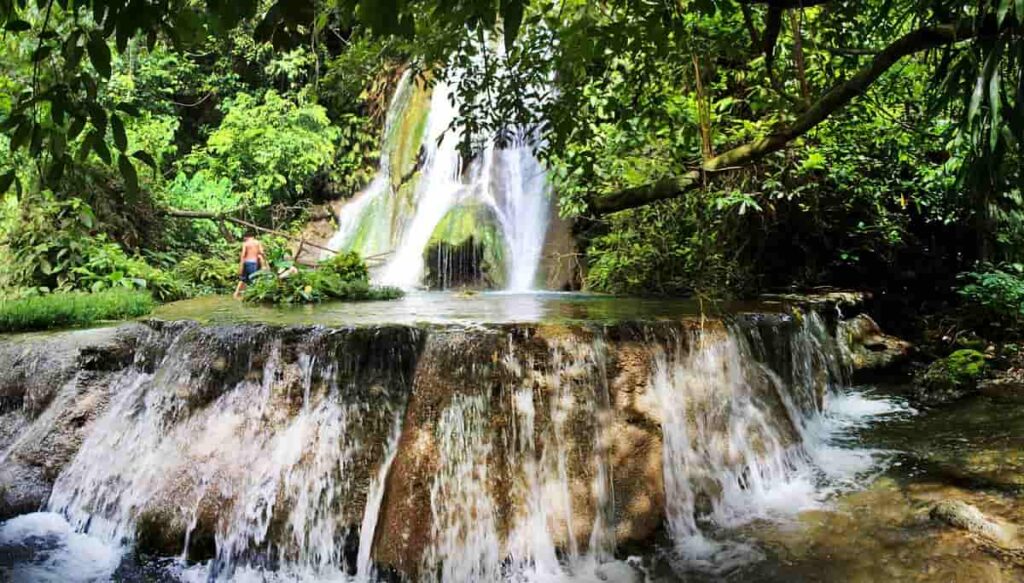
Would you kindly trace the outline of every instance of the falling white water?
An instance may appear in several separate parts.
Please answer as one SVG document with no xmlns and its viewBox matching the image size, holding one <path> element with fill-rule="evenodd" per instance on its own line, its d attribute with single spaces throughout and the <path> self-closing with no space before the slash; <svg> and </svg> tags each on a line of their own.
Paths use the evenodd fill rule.
<svg viewBox="0 0 1024 583">
<path fill-rule="evenodd" d="M 439 471 L 431 486 L 430 495 L 433 532 L 424 560 L 424 576 L 429 580 L 435 576 L 441 582 L 472 581 L 495 581 L 500 579 L 502 555 L 494 501 L 488 487 L 488 459 L 491 449 L 486 428 L 488 421 L 487 400 L 480 396 L 457 396 L 443 413 L 434 435 L 438 441 Z M 440 566 L 436 573 L 435 564 Z"/>
<path fill-rule="evenodd" d="M 507 147 L 497 148 L 492 139 L 488 139 L 482 151 L 465 168 L 459 148 L 461 137 L 457 119 L 460 103 L 454 89 L 460 72 L 454 70 L 446 80 L 439 80 L 432 89 L 426 131 L 422 141 L 423 159 L 410 213 L 399 211 L 396 221 L 376 221 L 374 208 L 397 196 L 391 182 L 387 139 L 382 149 L 381 166 L 376 177 L 367 188 L 341 209 L 339 229 L 328 245 L 333 249 L 355 249 L 357 234 L 367 229 L 366 222 L 373 220 L 373 245 L 363 244 L 357 249 L 365 254 L 392 252 L 390 259 L 373 276 L 378 283 L 412 289 L 421 286 L 426 271 L 425 254 L 428 244 L 445 215 L 459 204 L 482 203 L 495 214 L 502 239 L 506 290 L 527 291 L 535 287 L 549 223 L 550 189 L 547 173 L 534 154 L 529 142 L 537 137 L 533 131 L 521 131 Z M 394 124 L 407 100 L 395 98 L 388 115 L 388 124 Z M 410 91 L 412 80 L 405 77 L 398 93 Z"/>
<path fill-rule="evenodd" d="M 387 454 L 385 460 L 370 487 L 360 528 L 357 562 L 357 581 L 369 581 L 373 576 L 373 567 L 371 563 L 371 552 L 385 491 L 385 483 L 389 472 L 398 450 L 398 444 L 401 434 L 401 417 L 396 415 L 392 431 L 387 444 Z"/>
<path fill-rule="evenodd" d="M 458 137 L 454 132 L 448 131 L 457 113 L 456 105 L 449 97 L 449 88 L 440 81 L 433 89 L 424 143 L 425 159 L 414 203 L 414 213 L 403 230 L 401 238 L 393 256 L 383 269 L 380 279 L 382 283 L 410 289 L 419 285 L 424 273 L 424 251 L 437 225 L 458 199 L 464 188 L 461 179 L 461 158 L 458 148 Z"/>
<path fill-rule="evenodd" d="M 200 395 L 211 345 L 192 329 L 173 337 L 156 363 L 142 364 L 119 376 L 106 411 L 96 419 L 74 461 L 58 476 L 48 508 L 68 516 L 70 526 L 54 514 L 0 525 L 0 579 L 4 578 L 3 546 L 33 529 L 52 533 L 55 541 L 38 564 L 18 566 L 57 581 L 83 560 L 110 574 L 122 557 L 121 545 L 136 537 L 140 518 L 150 511 L 181 526 L 184 534 L 173 554 L 187 557 L 188 540 L 214 525 L 216 559 L 196 565 L 180 560 L 170 569 L 182 581 L 328 581 L 365 583 L 376 580 L 373 546 L 401 439 L 405 400 L 370 404 L 353 393 L 358 387 L 340 384 L 347 366 L 334 343 L 319 351 L 320 334 L 286 346 L 280 336 L 250 337 L 248 373 L 237 383 L 213 385 L 214 395 Z M 437 469 L 429 476 L 429 538 L 421 558 L 419 579 L 443 581 L 586 582 L 644 580 L 638 566 L 613 560 L 619 507 L 612 490 L 621 410 L 613 402 L 608 379 L 615 378 L 617 341 L 597 332 L 539 340 L 508 334 L 490 361 L 467 363 L 468 383 L 453 382 L 431 432 Z M 667 528 L 681 569 L 722 574 L 761 555 L 756 548 L 730 537 L 727 530 L 757 519 L 775 520 L 827 504 L 829 494 L 877 465 L 878 455 L 845 440 L 849 429 L 907 409 L 845 388 L 834 341 L 817 315 L 809 316 L 765 329 L 740 325 L 685 332 L 672 327 L 673 341 L 655 333 L 634 356 L 652 364 L 650 380 L 631 386 L 660 430 Z M 432 337 L 433 350 L 450 351 L 475 343 L 490 331 L 462 332 Z"/>
<path fill-rule="evenodd" d="M 661 405 L 667 525 L 683 568 L 723 573 L 762 556 L 758 550 L 737 540 L 718 540 L 707 534 L 711 529 L 736 527 L 756 519 L 784 519 L 805 510 L 822 507 L 836 489 L 854 485 L 856 478 L 876 465 L 882 452 L 865 449 L 843 441 L 847 431 L 873 418 L 907 410 L 888 400 L 875 400 L 840 386 L 845 375 L 838 364 L 838 350 L 816 313 L 799 321 L 795 332 L 785 336 L 782 348 L 789 362 L 766 362 L 750 344 L 762 341 L 757 331 L 733 328 L 728 331 L 695 334 L 675 349 L 657 355 L 652 387 Z M 776 370 L 788 368 L 786 381 Z"/>
<path fill-rule="evenodd" d="M 369 411 L 366 402 L 345 399 L 337 383 L 336 362 L 300 353 L 292 366 L 282 363 L 280 340 L 271 344 L 258 378 L 223 387 L 220 396 L 196 411 L 188 411 L 189 399 L 201 384 L 193 375 L 202 374 L 203 359 L 195 357 L 207 347 L 185 332 L 176 339 L 153 374 L 137 373 L 114 392 L 114 399 L 69 466 L 57 478 L 48 507 L 67 516 L 75 529 L 111 542 L 134 540 L 140 519 L 155 510 L 162 521 L 176 521 L 186 531 L 180 546 L 183 557 L 201 515 L 216 511 L 216 560 L 184 570 L 181 576 L 196 579 L 239 579 L 241 573 L 261 571 L 263 561 L 272 561 L 291 576 L 303 580 L 346 579 L 344 554 L 351 527 L 372 531 L 382 495 L 380 484 L 369 479 L 369 500 L 360 500 L 361 482 L 379 467 L 372 460 L 392 458 L 398 429 L 393 427 L 391 443 L 363 441 L 373 435 L 371 428 L 397 416 L 386 404 Z M 363 571 L 368 571 L 368 548 L 359 550 Z"/>
</svg>

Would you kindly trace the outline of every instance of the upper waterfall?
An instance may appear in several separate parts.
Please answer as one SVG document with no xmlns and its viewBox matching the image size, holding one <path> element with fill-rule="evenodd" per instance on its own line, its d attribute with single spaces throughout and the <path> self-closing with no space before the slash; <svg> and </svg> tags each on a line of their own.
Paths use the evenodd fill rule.
<svg viewBox="0 0 1024 583">
<path fill-rule="evenodd" d="M 365 255 L 387 258 L 372 274 L 377 282 L 409 289 L 419 287 L 442 289 L 467 286 L 518 291 L 535 289 L 551 220 L 550 186 L 546 170 L 532 152 L 530 141 L 535 136 L 531 129 L 521 129 L 511 143 L 499 149 L 490 138 L 481 152 L 467 161 L 459 150 L 460 132 L 456 118 L 461 105 L 452 78 L 439 80 L 430 88 L 407 72 L 401 80 L 390 105 L 385 126 L 378 173 L 368 186 L 342 207 L 339 216 L 339 229 L 328 245 L 331 249 L 357 251 Z"/>
</svg>

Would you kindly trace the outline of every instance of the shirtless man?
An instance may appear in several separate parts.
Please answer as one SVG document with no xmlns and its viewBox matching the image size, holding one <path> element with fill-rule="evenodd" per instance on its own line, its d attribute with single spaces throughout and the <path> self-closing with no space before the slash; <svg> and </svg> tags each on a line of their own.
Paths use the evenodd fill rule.
<svg viewBox="0 0 1024 583">
<path fill-rule="evenodd" d="M 267 264 L 262 245 L 256 238 L 254 233 L 251 231 L 245 234 L 240 256 L 240 262 L 239 281 L 234 294 L 234 299 L 240 299 L 241 295 L 247 284 L 251 283 L 253 275 Z"/>
</svg>

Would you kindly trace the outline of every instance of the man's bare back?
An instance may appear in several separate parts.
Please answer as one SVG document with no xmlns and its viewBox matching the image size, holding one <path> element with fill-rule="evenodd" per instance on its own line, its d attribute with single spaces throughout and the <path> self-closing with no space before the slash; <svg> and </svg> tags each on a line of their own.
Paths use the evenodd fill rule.
<svg viewBox="0 0 1024 583">
<path fill-rule="evenodd" d="M 243 290 L 252 281 L 252 277 L 261 269 L 265 267 L 267 263 L 261 243 L 256 239 L 254 234 L 248 233 L 245 237 L 243 242 L 239 259 L 239 281 L 234 294 L 235 299 L 239 299 Z"/>
<path fill-rule="evenodd" d="M 262 244 L 256 238 L 248 238 L 243 242 L 240 260 L 243 262 L 250 261 L 262 262 L 264 255 Z"/>
</svg>

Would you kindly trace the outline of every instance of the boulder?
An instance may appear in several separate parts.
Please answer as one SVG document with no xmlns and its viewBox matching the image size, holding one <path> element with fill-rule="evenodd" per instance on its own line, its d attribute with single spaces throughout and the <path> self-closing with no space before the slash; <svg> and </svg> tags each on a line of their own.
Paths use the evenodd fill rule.
<svg viewBox="0 0 1024 583">
<path fill-rule="evenodd" d="M 980 393 L 988 397 L 1002 401 L 1019 403 L 1024 402 L 1024 378 L 1019 377 L 1019 374 L 1007 373 L 994 378 L 981 381 L 978 386 Z"/>
<path fill-rule="evenodd" d="M 904 363 L 908 360 L 911 353 L 912 345 L 893 336 L 885 334 L 871 317 L 865 314 L 860 315 L 840 322 L 837 336 L 844 345 L 849 363 L 855 373 L 873 373 L 884 372 Z"/>
<path fill-rule="evenodd" d="M 989 369 L 985 354 L 969 349 L 962 349 L 954 352 L 947 357 L 938 360 L 929 365 L 925 370 L 916 375 L 912 395 L 918 401 L 925 404 L 936 405 L 952 402 L 976 393 L 980 382 Z"/>
<path fill-rule="evenodd" d="M 1000 520 L 993 519 L 987 516 L 976 507 L 960 500 L 950 499 L 941 501 L 931 509 L 929 515 L 932 520 L 939 521 L 983 538 L 1005 548 L 1014 548 L 1019 545 L 1016 528 Z"/>
</svg>

